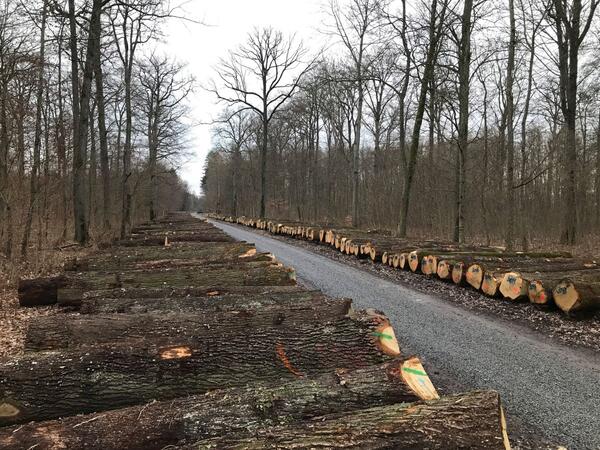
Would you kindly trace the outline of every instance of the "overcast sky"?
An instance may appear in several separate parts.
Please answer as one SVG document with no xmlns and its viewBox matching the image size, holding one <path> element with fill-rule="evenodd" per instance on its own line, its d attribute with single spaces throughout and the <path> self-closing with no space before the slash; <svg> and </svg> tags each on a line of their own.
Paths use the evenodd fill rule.
<svg viewBox="0 0 600 450">
<path fill-rule="evenodd" d="M 215 66 L 220 58 L 245 41 L 247 33 L 255 27 L 270 26 L 287 33 L 296 33 L 311 48 L 318 48 L 325 39 L 318 31 L 323 21 L 323 0 L 190 0 L 185 5 L 186 16 L 202 20 L 207 26 L 172 20 L 164 28 L 166 52 L 180 61 L 188 64 L 187 70 L 196 78 L 199 85 L 206 84 L 213 76 Z M 205 125 L 196 125 L 191 136 L 191 149 L 193 156 L 179 172 L 195 192 L 199 192 L 204 160 L 211 147 L 210 127 Z M 193 119 L 199 123 L 205 123 L 216 117 L 221 109 L 213 96 L 199 87 L 190 100 Z"/>
</svg>

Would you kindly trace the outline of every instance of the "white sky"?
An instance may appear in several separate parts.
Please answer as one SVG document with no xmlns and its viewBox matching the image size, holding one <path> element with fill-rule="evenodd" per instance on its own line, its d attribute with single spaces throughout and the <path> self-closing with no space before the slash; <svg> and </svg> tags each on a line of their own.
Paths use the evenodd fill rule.
<svg viewBox="0 0 600 450">
<path fill-rule="evenodd" d="M 307 47 L 314 49 L 319 48 L 325 37 L 318 32 L 323 21 L 323 5 L 328 4 L 322 0 L 190 0 L 185 4 L 186 16 L 204 21 L 208 26 L 197 25 L 176 20 L 169 21 L 164 28 L 166 52 L 180 61 L 188 64 L 188 70 L 196 79 L 199 86 L 190 100 L 194 122 L 206 123 L 217 117 L 222 107 L 216 103 L 214 95 L 202 90 L 201 85 L 207 85 L 209 80 L 214 77 L 214 69 L 219 59 L 245 41 L 247 33 L 257 26 L 271 26 L 286 33 L 297 33 L 298 37 L 303 39 Z M 180 169 L 180 174 L 195 192 L 199 194 L 204 161 L 211 146 L 210 126 L 199 125 L 194 127 L 191 136 L 191 150 L 193 157 Z"/>
</svg>

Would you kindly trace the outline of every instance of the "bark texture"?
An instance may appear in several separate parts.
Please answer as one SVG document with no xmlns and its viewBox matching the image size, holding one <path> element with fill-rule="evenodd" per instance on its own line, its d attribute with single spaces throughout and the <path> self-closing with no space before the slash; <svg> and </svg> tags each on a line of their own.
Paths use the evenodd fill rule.
<svg viewBox="0 0 600 450">
<path fill-rule="evenodd" d="M 172 401 L 158 402 L 101 413 L 66 418 L 53 421 L 32 423 L 22 426 L 0 430 L 0 447 L 6 450 L 14 450 L 34 447 L 40 450 L 47 450 L 59 448 L 82 448 L 104 450 L 158 450 L 170 445 L 189 443 L 229 433 L 245 433 L 249 435 L 258 428 L 273 425 L 285 425 L 327 414 L 338 413 L 402 402 L 414 402 L 421 398 L 405 383 L 401 375 L 403 359 L 389 363 L 350 371 L 338 370 L 310 379 L 304 379 L 271 385 L 255 384 L 242 388 L 212 391 L 205 394 L 179 398 Z"/>
</svg>

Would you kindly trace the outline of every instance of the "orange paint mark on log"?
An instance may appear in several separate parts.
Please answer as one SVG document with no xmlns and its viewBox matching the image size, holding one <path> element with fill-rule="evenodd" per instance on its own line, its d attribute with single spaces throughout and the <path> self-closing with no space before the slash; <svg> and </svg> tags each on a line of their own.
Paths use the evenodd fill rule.
<svg viewBox="0 0 600 450">
<path fill-rule="evenodd" d="M 177 347 L 167 347 L 159 349 L 159 354 L 162 359 L 178 359 L 187 358 L 193 355 L 190 347 L 186 346 L 179 346 Z"/>
<path fill-rule="evenodd" d="M 282 362 L 284 366 L 294 375 L 298 377 L 303 377 L 304 375 L 299 371 L 295 368 L 293 366 L 289 360 L 286 354 L 284 346 L 279 342 L 276 346 L 276 353 L 279 358 Z"/>
</svg>

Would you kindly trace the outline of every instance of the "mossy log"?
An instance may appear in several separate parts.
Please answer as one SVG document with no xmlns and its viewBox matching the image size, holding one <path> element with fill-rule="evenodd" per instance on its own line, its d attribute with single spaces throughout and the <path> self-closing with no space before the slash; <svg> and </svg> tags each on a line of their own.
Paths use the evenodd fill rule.
<svg viewBox="0 0 600 450">
<path fill-rule="evenodd" d="M 75 288 L 64 288 L 58 289 L 57 297 L 59 306 L 72 309 L 79 309 L 85 302 L 100 299 L 124 300 L 129 299 L 166 299 L 207 297 L 231 295 L 256 295 L 282 293 L 297 293 L 305 290 L 297 285 L 279 286 L 275 285 L 263 286 L 232 286 L 212 285 L 204 286 L 141 288 L 124 288 L 102 289 L 91 291 L 85 291 Z"/>
<path fill-rule="evenodd" d="M 336 414 L 317 418 L 298 425 L 277 426 L 257 428 L 249 438 L 247 433 L 232 433 L 219 437 L 199 441 L 181 448 L 210 449 L 304 449 L 325 448 L 348 449 L 408 449 L 412 450 L 453 449 L 510 449 L 510 445 L 500 399 L 496 392 L 484 391 L 449 396 L 430 402 L 405 403 L 376 407 L 343 414 Z"/>
<path fill-rule="evenodd" d="M 371 407 L 436 398 L 437 394 L 418 359 L 414 357 L 354 370 L 339 370 L 310 378 L 270 385 L 254 384 L 247 387 L 213 391 L 208 393 L 93 414 L 65 418 L 54 421 L 38 422 L 0 430 L 0 447 L 6 450 L 19 450 L 25 448 L 48 450 L 59 448 L 83 448 L 103 450 L 159 450 L 171 445 L 192 444 L 196 441 L 232 433 L 249 433 L 260 427 L 291 424 L 327 414 L 348 412 Z"/>
<path fill-rule="evenodd" d="M 81 314 L 137 314 L 174 312 L 181 313 L 200 313 L 238 311 L 252 311 L 264 308 L 286 307 L 292 309 L 301 311 L 307 306 L 307 302 L 331 302 L 331 307 L 337 307 L 338 303 L 326 297 L 319 291 L 307 291 L 253 294 L 233 294 L 217 295 L 213 290 L 213 295 L 172 297 L 168 298 L 120 298 L 104 297 L 86 298 L 77 311 Z"/>
<path fill-rule="evenodd" d="M 158 400 L 165 400 L 220 388 L 242 386 L 258 381 L 269 383 L 290 379 L 309 377 L 338 368 L 361 368 L 386 362 L 399 355 L 399 346 L 389 322 L 383 316 L 362 314 L 356 317 L 349 317 L 327 324 L 309 324 L 289 327 L 281 326 L 242 329 L 232 334 L 229 325 L 217 327 L 203 334 L 203 339 L 171 338 L 163 340 L 143 339 L 57 351 L 28 353 L 0 363 L 0 426 L 107 410 Z"/>
<path fill-rule="evenodd" d="M 189 268 L 178 270 L 133 270 L 115 273 L 99 272 L 67 273 L 58 277 L 27 280 L 20 280 L 18 291 L 20 306 L 36 306 L 60 302 L 59 295 L 61 288 L 77 288 L 83 291 L 89 291 L 99 289 L 138 287 L 175 287 L 221 285 L 227 286 L 260 285 L 290 285 L 295 284 L 295 273 L 292 269 L 277 265 L 261 262 L 258 267 L 245 267 L 234 264 L 210 268 Z"/>
<path fill-rule="evenodd" d="M 25 349 L 29 351 L 64 349 L 144 338 L 168 342 L 175 338 L 179 341 L 192 342 L 203 342 L 213 336 L 215 328 L 226 328 L 229 333 L 234 334 L 248 333 L 252 329 L 272 326 L 293 327 L 308 323 L 314 324 L 334 322 L 346 316 L 351 311 L 351 300 L 322 298 L 319 302 L 311 298 L 303 301 L 297 299 L 292 305 L 288 301 L 271 305 L 259 303 L 260 307 L 246 308 L 242 302 L 238 302 L 238 308 L 225 311 L 211 310 L 183 315 L 166 311 L 155 313 L 123 314 L 74 315 L 67 317 L 60 315 L 55 315 L 32 318 L 28 326 L 25 339 Z"/>
</svg>

